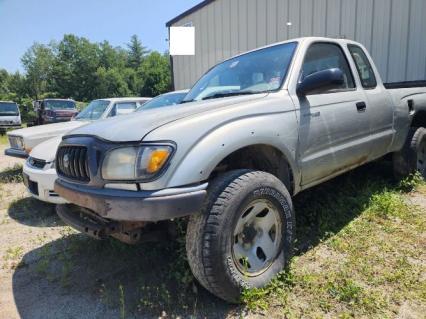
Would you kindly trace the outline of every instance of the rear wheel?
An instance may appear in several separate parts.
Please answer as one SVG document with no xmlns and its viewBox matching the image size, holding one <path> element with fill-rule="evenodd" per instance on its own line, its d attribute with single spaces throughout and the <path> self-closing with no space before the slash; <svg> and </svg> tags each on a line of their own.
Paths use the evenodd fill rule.
<svg viewBox="0 0 426 319">
<path fill-rule="evenodd" d="M 395 174 L 398 178 L 402 178 L 407 176 L 417 171 L 421 174 L 423 178 L 426 178 L 426 129 L 422 127 L 417 128 L 411 128 L 406 141 L 402 150 L 398 152 L 394 153 L 393 160 L 394 170 Z"/>
<path fill-rule="evenodd" d="M 267 284 L 277 273 L 283 269 L 291 257 L 294 229 L 295 225 L 293 209 L 290 196 L 282 182 L 272 175 L 267 173 L 258 171 L 236 170 L 227 173 L 213 181 L 210 186 L 205 204 L 201 213 L 191 217 L 188 227 L 186 244 L 189 263 L 194 275 L 203 286 L 217 296 L 230 302 L 238 302 L 242 288 L 262 287 Z"/>
</svg>

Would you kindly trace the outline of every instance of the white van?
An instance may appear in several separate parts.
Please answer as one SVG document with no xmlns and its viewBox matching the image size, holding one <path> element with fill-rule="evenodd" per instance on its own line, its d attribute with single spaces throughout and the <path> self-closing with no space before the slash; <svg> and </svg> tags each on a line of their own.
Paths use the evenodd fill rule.
<svg viewBox="0 0 426 319">
<path fill-rule="evenodd" d="M 21 126 L 21 117 L 19 108 L 17 104 L 17 103 L 10 101 L 0 101 L 0 131 L 4 131 L 9 128 L 20 128 Z"/>
</svg>

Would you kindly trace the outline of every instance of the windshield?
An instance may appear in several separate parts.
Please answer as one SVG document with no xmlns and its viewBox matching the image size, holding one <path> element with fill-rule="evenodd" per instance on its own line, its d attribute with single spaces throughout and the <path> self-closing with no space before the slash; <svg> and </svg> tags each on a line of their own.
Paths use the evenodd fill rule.
<svg viewBox="0 0 426 319">
<path fill-rule="evenodd" d="M 75 118 L 77 120 L 96 120 L 100 118 L 107 108 L 110 103 L 109 101 L 103 100 L 95 100 L 90 102 L 88 106 L 81 111 Z"/>
<path fill-rule="evenodd" d="M 174 93 L 169 93 L 158 96 L 147 102 L 137 109 L 137 111 L 139 111 L 156 108 L 164 106 L 179 104 L 187 94 L 187 92 L 178 92 Z"/>
<path fill-rule="evenodd" d="M 273 91 L 279 89 L 284 80 L 295 49 L 298 44 L 293 42 L 273 46 L 247 53 L 218 64 L 209 71 L 197 82 L 182 102 L 187 102 L 236 95 L 261 93 Z"/>
<path fill-rule="evenodd" d="M 45 109 L 73 109 L 76 107 L 76 103 L 74 101 L 68 100 L 46 100 L 45 103 Z"/>
<path fill-rule="evenodd" d="M 12 102 L 0 102 L 0 116 L 15 116 L 19 115 L 19 112 L 17 104 Z"/>
</svg>

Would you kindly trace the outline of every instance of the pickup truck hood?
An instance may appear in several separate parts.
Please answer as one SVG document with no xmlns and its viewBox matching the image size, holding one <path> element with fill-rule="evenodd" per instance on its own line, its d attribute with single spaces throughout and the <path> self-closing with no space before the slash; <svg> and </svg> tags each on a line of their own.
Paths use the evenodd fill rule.
<svg viewBox="0 0 426 319">
<path fill-rule="evenodd" d="M 34 147 L 30 153 L 30 156 L 39 159 L 47 161 L 45 162 L 50 162 L 54 161 L 56 155 L 57 149 L 62 139 L 62 135 L 59 135 L 46 141 L 41 143 Z"/>
<path fill-rule="evenodd" d="M 96 136 L 102 139 L 117 142 L 122 142 L 139 141 L 150 132 L 155 129 L 168 123 L 173 122 L 191 116 L 221 108 L 230 107 L 251 101 L 261 99 L 268 95 L 267 93 L 259 93 L 261 94 L 239 96 L 215 99 L 193 102 L 143 111 L 121 116 L 116 118 L 112 118 L 94 122 L 89 125 L 71 131 L 66 135 L 89 135 Z"/>
<path fill-rule="evenodd" d="M 83 121 L 70 121 L 68 122 L 63 122 L 43 125 L 30 127 L 21 129 L 15 130 L 8 132 L 8 135 L 19 136 L 23 137 L 24 141 L 28 139 L 36 138 L 40 138 L 40 137 L 44 138 L 53 137 L 62 134 L 79 127 L 84 125 L 89 122 Z"/>
</svg>

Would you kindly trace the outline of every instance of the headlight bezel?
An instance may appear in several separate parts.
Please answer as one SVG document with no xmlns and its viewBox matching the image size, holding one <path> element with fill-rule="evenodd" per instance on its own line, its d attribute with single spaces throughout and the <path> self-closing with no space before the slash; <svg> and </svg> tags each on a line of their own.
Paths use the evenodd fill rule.
<svg viewBox="0 0 426 319">
<path fill-rule="evenodd" d="M 24 151 L 25 149 L 25 145 L 23 136 L 15 135 L 8 135 L 9 144 L 12 149 L 20 150 Z M 14 142 L 15 140 L 15 144 L 19 147 L 17 148 L 13 147 L 11 142 L 13 138 Z"/>
<path fill-rule="evenodd" d="M 156 142 L 132 143 L 118 145 L 107 150 L 103 155 L 99 163 L 99 175 L 102 180 L 106 183 L 148 183 L 156 180 L 162 177 L 167 170 L 170 165 L 172 159 L 177 149 L 176 143 L 169 141 L 160 141 Z M 166 160 L 162 165 L 160 169 L 151 176 L 144 178 L 120 179 L 115 179 L 105 178 L 103 172 L 105 161 L 109 154 L 120 149 L 132 148 L 136 148 L 137 150 L 134 162 L 134 170 L 137 170 L 139 155 L 142 152 L 141 149 L 151 147 L 166 147 L 170 149 L 170 152 Z"/>
</svg>

